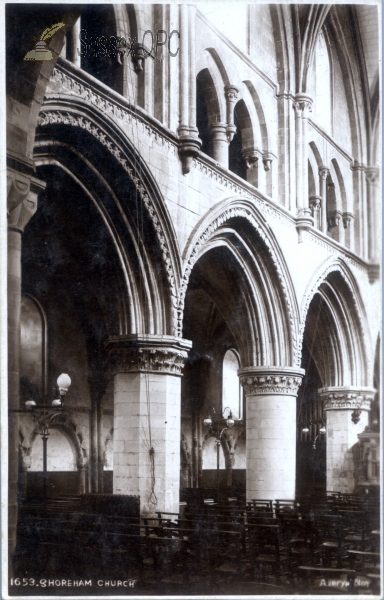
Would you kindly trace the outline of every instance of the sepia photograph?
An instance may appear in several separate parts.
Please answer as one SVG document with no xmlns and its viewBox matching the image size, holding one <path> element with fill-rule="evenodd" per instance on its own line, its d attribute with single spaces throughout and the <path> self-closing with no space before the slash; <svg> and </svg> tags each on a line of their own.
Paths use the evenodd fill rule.
<svg viewBox="0 0 384 600">
<path fill-rule="evenodd" d="M 2 598 L 187 598 L 382 597 L 381 331 L 382 321 L 381 245 L 381 3 L 203 2 L 192 3 L 2 3 L 3 73 L 2 199 L 0 266 L 2 521 Z"/>
</svg>

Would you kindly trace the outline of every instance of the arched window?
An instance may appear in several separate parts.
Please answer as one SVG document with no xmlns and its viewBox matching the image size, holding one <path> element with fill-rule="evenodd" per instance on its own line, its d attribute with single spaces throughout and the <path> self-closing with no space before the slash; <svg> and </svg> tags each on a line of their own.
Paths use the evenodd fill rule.
<svg viewBox="0 0 384 600">
<path fill-rule="evenodd" d="M 204 91 L 206 87 L 207 70 L 203 70 L 197 77 L 196 82 L 196 123 L 199 133 L 199 137 L 202 141 L 201 151 L 211 157 L 211 136 L 209 128 L 208 114 L 208 110 Z"/>
<path fill-rule="evenodd" d="M 224 354 L 222 373 L 222 407 L 223 411 L 228 406 L 231 410 L 234 419 L 242 419 L 242 391 L 237 371 L 240 366 L 238 357 L 235 351 L 230 349 Z"/>
<path fill-rule="evenodd" d="M 77 471 L 76 457 L 76 453 L 67 435 L 57 429 L 52 427 L 49 431 L 49 437 L 47 445 L 47 469 L 49 472 L 56 471 L 64 472 L 69 471 Z M 43 444 L 41 436 L 37 435 L 32 446 L 31 457 L 31 471 L 36 472 L 43 471 Z"/>
<path fill-rule="evenodd" d="M 46 393 L 47 367 L 47 332 L 46 319 L 42 308 L 40 304 L 30 296 L 22 296 L 21 303 L 21 321 L 20 352 L 20 371 L 21 397 L 26 400 L 31 397 L 37 400 Z"/>
<path fill-rule="evenodd" d="M 234 124 L 237 130 L 229 146 L 229 169 L 240 177 L 246 180 L 246 171 L 247 173 L 246 163 L 242 154 L 243 143 L 242 138 L 242 127 L 243 123 L 241 117 L 239 107 L 241 107 L 241 103 L 244 104 L 243 101 L 239 101 L 236 106 L 234 112 Z"/>
<path fill-rule="evenodd" d="M 116 56 L 117 40 L 115 19 L 112 5 L 108 6 L 102 5 L 89 5 L 84 8 L 81 15 L 81 42 L 79 39 L 79 50 L 81 53 L 81 67 L 86 71 L 106 85 L 114 89 L 117 87 L 116 79 L 119 71 L 119 65 Z"/>
<path fill-rule="evenodd" d="M 331 132 L 332 100 L 331 71 L 329 54 L 324 34 L 320 32 L 316 47 L 312 72 L 312 91 L 314 98 L 314 117 L 317 124 L 328 132 Z"/>
</svg>

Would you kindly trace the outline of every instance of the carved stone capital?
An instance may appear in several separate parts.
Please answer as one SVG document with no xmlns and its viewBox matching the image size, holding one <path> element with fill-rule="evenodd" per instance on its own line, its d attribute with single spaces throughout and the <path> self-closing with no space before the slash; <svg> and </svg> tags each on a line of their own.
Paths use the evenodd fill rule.
<svg viewBox="0 0 384 600">
<path fill-rule="evenodd" d="M 345 387 L 332 387 L 322 388 L 318 390 L 319 395 L 323 402 L 323 410 L 355 410 L 357 409 L 369 411 L 376 392 L 375 388 L 352 386 Z"/>
<path fill-rule="evenodd" d="M 380 171 L 378 167 L 367 167 L 365 172 L 367 181 L 371 184 L 376 184 L 378 180 L 380 172 Z"/>
<path fill-rule="evenodd" d="M 117 336 L 109 338 L 106 347 L 113 364 L 113 369 L 115 373 L 127 372 L 152 372 L 176 375 L 181 377 L 184 364 L 192 345 L 192 341 L 165 335 L 144 335 L 132 334 L 130 335 Z"/>
<path fill-rule="evenodd" d="M 193 163 L 193 159 L 198 156 L 202 143 L 198 136 L 198 131 L 193 128 L 181 125 L 178 129 L 179 140 L 178 147 L 179 154 L 182 164 L 182 170 L 184 175 L 190 172 Z"/>
<path fill-rule="evenodd" d="M 316 195 L 309 197 L 309 205 L 312 212 L 312 217 L 320 209 L 321 205 L 321 197 Z"/>
<path fill-rule="evenodd" d="M 248 367 L 238 370 L 238 374 L 246 396 L 255 395 L 287 395 L 296 396 L 305 372 L 303 369 L 291 367 Z"/>
<path fill-rule="evenodd" d="M 344 212 L 342 216 L 344 227 L 346 229 L 348 229 L 352 220 L 353 218 L 354 220 L 354 216 L 353 214 L 348 212 Z"/>
<path fill-rule="evenodd" d="M 21 173 L 13 169 L 8 167 L 7 172 L 7 199 L 8 227 L 23 232 L 25 227 L 37 209 L 37 198 L 39 193 L 46 188 L 46 184 L 35 177 Z"/>
<path fill-rule="evenodd" d="M 313 98 L 306 94 L 299 93 L 295 95 L 295 100 L 293 106 L 298 117 L 305 118 L 309 115 L 307 114 L 312 111 Z"/>
<path fill-rule="evenodd" d="M 231 123 L 227 125 L 226 130 L 226 134 L 228 143 L 230 143 L 232 140 L 237 131 L 237 130 L 236 126 L 232 123 Z"/>
<path fill-rule="evenodd" d="M 312 227 L 314 226 L 314 220 L 311 214 L 311 208 L 299 208 L 298 211 L 298 215 L 296 221 L 296 227 L 298 234 L 298 243 L 302 243 L 304 239 L 303 236 L 304 232 L 308 231 Z"/>
<path fill-rule="evenodd" d="M 225 86 L 224 91 L 225 89 L 225 95 L 227 100 L 234 103 L 238 96 L 239 90 L 235 85 L 230 84 Z"/>
<path fill-rule="evenodd" d="M 329 169 L 327 167 L 323 166 L 319 167 L 319 173 L 320 179 L 324 180 L 328 177 L 329 173 Z"/>
</svg>

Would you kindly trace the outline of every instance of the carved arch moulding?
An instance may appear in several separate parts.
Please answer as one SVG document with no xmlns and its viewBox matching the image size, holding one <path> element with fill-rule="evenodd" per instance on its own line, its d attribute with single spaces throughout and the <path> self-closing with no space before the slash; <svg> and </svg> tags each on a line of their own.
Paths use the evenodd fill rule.
<svg viewBox="0 0 384 600">
<path fill-rule="evenodd" d="M 340 273 L 350 292 L 353 303 L 354 314 L 357 318 L 363 350 L 368 362 L 366 368 L 368 373 L 372 372 L 371 363 L 371 352 L 368 350 L 372 347 L 366 315 L 357 284 L 349 268 L 341 257 L 331 256 L 323 262 L 317 270 L 307 286 L 301 304 L 301 316 L 299 332 L 299 346 L 302 347 L 304 335 L 306 320 L 310 304 L 314 296 L 318 291 L 321 285 L 331 273 Z M 350 317 L 353 318 L 353 314 L 350 310 Z M 300 361 L 296 364 L 300 367 Z M 301 356 L 300 352 L 299 360 Z"/>
<path fill-rule="evenodd" d="M 83 129 L 89 133 L 104 146 L 119 163 L 130 178 L 143 202 L 152 223 L 158 243 L 161 249 L 162 258 L 168 281 L 171 301 L 173 335 L 178 335 L 177 303 L 178 293 L 178 284 L 180 277 L 180 264 L 176 238 L 170 219 L 166 219 L 171 231 L 167 233 L 164 221 L 164 216 L 160 215 L 147 184 L 144 180 L 142 168 L 138 169 L 133 160 L 107 129 L 93 119 L 88 115 L 67 106 L 63 109 L 59 104 L 52 107 L 43 106 L 38 118 L 38 125 L 42 127 L 52 125 L 66 125 Z M 165 211 L 165 203 L 160 200 Z M 144 164 L 141 157 L 140 164 Z M 159 190 L 156 195 L 161 196 Z M 124 142 L 129 145 L 128 139 Z"/>
<path fill-rule="evenodd" d="M 296 297 L 290 275 L 281 250 L 270 227 L 253 202 L 247 199 L 235 197 L 231 197 L 219 203 L 201 220 L 192 233 L 184 250 L 181 282 L 178 303 L 178 336 L 182 335 L 183 314 L 186 294 L 191 273 L 194 266 L 208 242 L 215 236 L 216 232 L 230 220 L 236 218 L 245 219 L 254 229 L 267 250 L 270 259 L 274 266 L 284 301 L 286 312 L 290 327 L 289 335 L 292 353 L 292 364 L 296 364 L 297 354 L 301 352 L 297 343 L 298 339 L 299 311 Z"/>
</svg>

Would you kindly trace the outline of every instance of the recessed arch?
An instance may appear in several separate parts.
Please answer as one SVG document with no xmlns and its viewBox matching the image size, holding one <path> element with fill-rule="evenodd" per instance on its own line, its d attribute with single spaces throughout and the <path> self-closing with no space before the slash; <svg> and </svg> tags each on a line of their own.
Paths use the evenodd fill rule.
<svg viewBox="0 0 384 600">
<path fill-rule="evenodd" d="M 314 359 L 323 383 L 324 387 L 331 386 L 362 385 L 367 387 L 371 384 L 372 363 L 370 350 L 371 345 L 367 320 L 360 293 L 356 281 L 348 267 L 341 258 L 332 258 L 324 262 L 316 272 L 307 287 L 301 305 L 300 342 L 306 334 L 307 344 L 314 348 Z M 315 338 L 320 341 L 316 348 Z"/>
<path fill-rule="evenodd" d="M 52 417 L 50 424 L 50 429 L 55 429 L 62 433 L 69 442 L 73 451 L 77 468 L 83 467 L 87 459 L 87 454 L 84 445 L 84 434 L 82 430 L 78 425 L 75 420 L 65 413 L 57 413 Z M 40 425 L 36 424 L 30 435 L 29 442 L 29 447 L 31 450 L 37 437 L 40 437 Z"/>
<path fill-rule="evenodd" d="M 230 198 L 220 203 L 203 218 L 192 233 L 183 254 L 183 274 L 179 299 L 180 330 L 182 325 L 185 296 L 192 270 L 197 262 L 202 275 L 208 267 L 215 275 L 215 281 L 211 278 L 206 279 L 206 284 L 227 321 L 233 321 L 229 311 L 234 310 L 238 320 L 232 328 L 240 354 L 242 367 L 257 365 L 279 365 L 290 366 L 294 364 L 296 353 L 296 329 L 298 322 L 297 304 L 290 276 L 280 249 L 268 224 L 253 204 L 247 200 Z M 224 279 L 229 277 L 233 293 L 225 295 Z M 227 275 L 220 271 L 219 266 L 225 260 Z M 281 281 L 286 282 L 283 287 Z"/>
<path fill-rule="evenodd" d="M 140 315 L 130 323 L 131 332 L 139 331 L 143 327 L 158 333 L 174 334 L 176 316 L 171 298 L 176 296 L 180 270 L 178 248 L 173 226 L 157 185 L 141 158 L 121 131 L 117 131 L 110 119 L 94 108 L 80 102 L 69 105 L 58 100 L 50 99 L 40 117 L 41 136 L 37 138 L 35 153 L 36 164 L 43 164 L 55 159 L 73 178 L 77 176 L 78 182 L 82 181 L 82 169 L 87 170 L 89 175 L 105 192 L 98 194 L 99 199 L 95 201 L 104 220 L 114 232 L 114 242 L 129 271 L 129 256 L 122 240 L 130 236 L 145 289 L 146 305 L 150 308 L 147 317 Z M 109 208 L 103 205 L 104 197 L 109 197 L 111 206 L 119 213 L 120 239 L 117 240 L 116 221 L 108 215 Z M 136 301 L 131 303 L 135 307 L 140 306 L 140 292 L 136 289 L 132 277 L 126 288 L 126 294 Z M 142 237 L 147 230 L 139 220 L 139 213 L 145 214 L 153 232 L 151 244 L 145 243 Z M 99 159 L 103 152 L 109 155 L 107 172 Z M 77 171 L 71 166 L 77 162 L 80 166 Z M 131 190 L 132 202 L 127 194 L 126 189 Z M 96 141 L 86 142 L 91 135 Z M 98 152 L 98 165 L 93 164 Z M 137 209 L 142 204 L 145 212 Z M 163 263 L 158 263 L 161 255 Z M 114 178 L 109 177 L 113 170 Z"/>
</svg>

